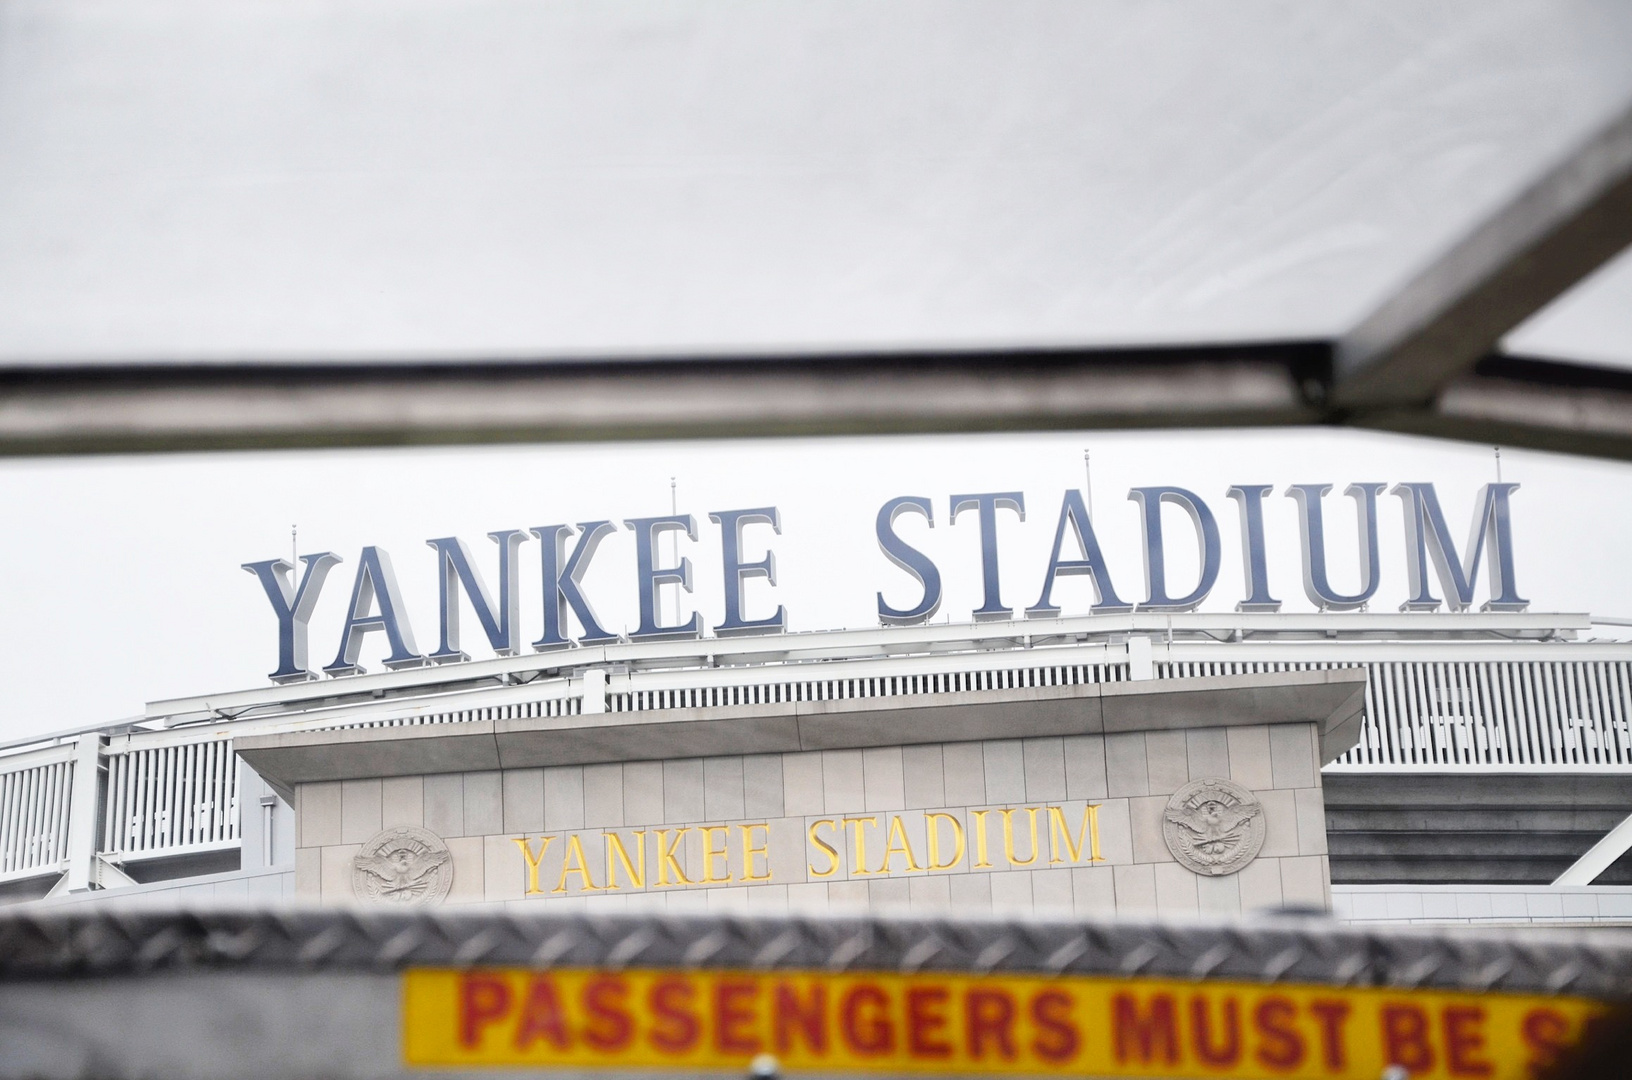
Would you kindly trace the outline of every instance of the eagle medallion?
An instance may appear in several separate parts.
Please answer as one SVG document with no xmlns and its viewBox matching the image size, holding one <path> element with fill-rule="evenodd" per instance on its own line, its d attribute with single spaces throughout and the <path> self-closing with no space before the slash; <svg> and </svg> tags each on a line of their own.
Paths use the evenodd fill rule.
<svg viewBox="0 0 1632 1080">
<path fill-rule="evenodd" d="M 441 838 L 424 829 L 411 826 L 395 826 L 382 831 L 363 844 L 353 860 L 352 886 L 355 896 L 361 900 L 388 904 L 436 905 L 446 897 L 452 885 L 453 873 L 450 850 Z"/>
<path fill-rule="evenodd" d="M 1171 797 L 1164 814 L 1163 833 L 1167 847 L 1179 863 L 1199 875 L 1220 876 L 1238 872 L 1254 859 L 1261 849 L 1265 835 L 1264 807 L 1246 787 L 1224 778 L 1202 778 L 1186 784 Z"/>
</svg>

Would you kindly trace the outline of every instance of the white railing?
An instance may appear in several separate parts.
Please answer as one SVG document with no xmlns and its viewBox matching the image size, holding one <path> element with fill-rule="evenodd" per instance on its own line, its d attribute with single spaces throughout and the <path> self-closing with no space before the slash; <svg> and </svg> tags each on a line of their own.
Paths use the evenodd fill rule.
<svg viewBox="0 0 1632 1080">
<path fill-rule="evenodd" d="M 970 692 L 1031 687 L 1089 684 L 1128 680 L 1129 670 L 1126 663 L 1072 663 L 998 667 L 988 656 L 984 666 L 975 670 L 909 671 L 886 675 L 836 675 L 826 678 L 787 679 L 785 669 L 761 669 L 773 677 L 768 681 L 740 682 L 719 671 L 711 684 L 617 690 L 608 694 L 608 711 L 617 712 L 686 708 L 710 708 L 730 706 Z M 925 666 L 925 660 L 893 661 L 893 667 Z M 656 682 L 659 675 L 635 675 L 633 682 Z M 1004 659 L 1028 656 L 1020 652 Z M 980 663 L 981 658 L 968 658 L 969 662 Z"/>
<path fill-rule="evenodd" d="M 237 803 L 237 760 L 231 742 L 212 732 L 200 732 L 198 741 L 144 748 L 134 745 L 109 750 L 101 851 L 123 858 L 200 849 L 238 842 L 240 825 Z"/>
<path fill-rule="evenodd" d="M 1130 635 L 1171 642 L 1242 643 L 1319 640 L 1335 644 L 1362 642 L 1565 642 L 1593 629 L 1592 619 L 1581 614 L 1442 612 L 1188 613 L 1135 612 L 1124 614 L 875 628 L 605 644 L 420 668 L 388 671 L 152 702 L 147 706 L 146 719 L 166 724 L 252 717 L 326 708 L 342 699 L 355 703 L 395 698 L 421 700 L 447 691 L 548 682 L 587 668 L 689 674 L 715 668 L 786 670 L 783 665 L 815 661 L 938 657 L 948 660 L 977 654 L 1005 667 L 1007 654 L 1037 646 L 1099 643 L 1117 652 Z"/>
<path fill-rule="evenodd" d="M 1632 665 L 1625 661 L 1584 662 L 1548 661 L 1540 662 L 1468 662 L 1382 663 L 1371 666 L 1367 698 L 1367 722 L 1359 745 L 1339 760 L 1346 765 L 1566 768 L 1632 767 Z"/>
<path fill-rule="evenodd" d="M 73 745 L 69 744 L 0 759 L 0 880 L 32 876 L 59 868 L 66 855 L 73 784 Z"/>
<path fill-rule="evenodd" d="M 1358 745 L 1333 763 L 1337 768 L 1440 768 L 1571 769 L 1632 768 L 1632 662 L 1623 660 L 1547 661 L 1416 661 L 1382 660 L 1367 663 L 1366 717 Z M 1159 677 L 1185 677 L 1353 666 L 1334 662 L 1189 662 L 1157 665 Z"/>
<path fill-rule="evenodd" d="M 1282 672 L 1362 666 L 1367 669 L 1366 717 L 1358 745 L 1332 764 L 1343 770 L 1478 769 L 1537 770 L 1632 769 L 1632 660 L 1481 660 L 1342 660 L 1161 661 L 1152 666 L 1156 679 Z M 1127 663 L 1038 664 L 1040 653 L 1017 652 L 1003 657 L 1007 665 L 967 671 L 788 679 L 786 669 L 759 669 L 748 682 L 742 672 L 646 673 L 612 679 L 607 708 L 615 712 L 966 692 L 975 690 L 1125 681 L 1130 677 Z M 885 661 L 892 668 L 934 661 Z M 963 663 L 992 663 L 992 658 L 962 657 Z M 638 687 L 660 681 L 694 685 Z M 1248 652 L 1254 647 L 1202 646 Z M 944 669 L 949 658 L 936 658 Z"/>
<path fill-rule="evenodd" d="M 502 695 L 497 689 L 465 692 L 483 695 L 482 702 L 465 708 L 407 708 L 375 705 L 372 715 L 360 712 L 365 707 L 351 706 L 337 712 L 322 725 L 326 728 L 375 728 L 576 715 L 580 710 L 583 698 L 563 696 L 555 686 L 520 691 L 519 700 L 496 702 L 491 699 Z"/>
</svg>

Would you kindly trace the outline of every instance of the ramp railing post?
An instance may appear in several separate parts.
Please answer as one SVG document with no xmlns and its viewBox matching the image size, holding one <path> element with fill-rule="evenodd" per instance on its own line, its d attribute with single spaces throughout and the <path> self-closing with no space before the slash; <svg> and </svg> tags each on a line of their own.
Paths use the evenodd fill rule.
<svg viewBox="0 0 1632 1080">
<path fill-rule="evenodd" d="M 101 779 L 103 738 L 93 733 L 85 733 L 78 737 L 73 763 L 72 787 L 69 805 L 69 825 L 67 843 L 67 868 L 61 891 L 80 892 L 91 890 L 96 879 L 95 867 L 99 827 L 102 818 Z"/>
</svg>

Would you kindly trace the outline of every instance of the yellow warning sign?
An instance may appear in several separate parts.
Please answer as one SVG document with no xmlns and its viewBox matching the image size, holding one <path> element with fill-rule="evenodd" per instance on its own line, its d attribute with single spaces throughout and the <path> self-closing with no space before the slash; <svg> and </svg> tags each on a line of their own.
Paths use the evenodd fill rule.
<svg viewBox="0 0 1632 1080">
<path fill-rule="evenodd" d="M 1577 998 L 1148 979 L 770 971 L 435 969 L 409 971 L 404 978 L 403 1043 L 406 1064 L 420 1067 L 637 1068 L 743 1071 L 757 1055 L 772 1054 L 783 1070 L 866 1073 L 1072 1073 L 1111 1077 L 1376 1079 L 1388 1065 L 1402 1065 L 1414 1080 L 1525 1080 L 1578 1038 L 1586 1022 L 1606 1009 L 1601 1003 Z"/>
</svg>

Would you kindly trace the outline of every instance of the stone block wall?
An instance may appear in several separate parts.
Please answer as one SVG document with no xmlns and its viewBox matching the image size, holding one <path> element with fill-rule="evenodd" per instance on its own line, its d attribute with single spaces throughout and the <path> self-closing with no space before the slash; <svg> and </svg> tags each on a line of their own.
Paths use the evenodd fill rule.
<svg viewBox="0 0 1632 1080">
<path fill-rule="evenodd" d="M 1082 913 L 1232 913 L 1287 905 L 1331 907 L 1316 725 L 1299 723 L 654 761 L 308 783 L 297 787 L 296 891 L 329 902 L 352 902 L 352 861 L 363 842 L 393 824 L 423 827 L 444 839 L 452 856 L 453 881 L 447 901 L 616 908 L 638 905 L 695 910 L 910 908 L 915 910 Z M 1168 798 L 1187 782 L 1204 777 L 1226 777 L 1250 789 L 1263 804 L 1266 830 L 1261 854 L 1236 875 L 1198 876 L 1172 859 L 1161 833 Z M 644 888 L 607 852 L 609 834 L 629 857 Z M 1098 859 L 1089 848 L 1089 806 L 1097 819 Z M 537 893 L 529 895 L 529 856 L 536 861 Z M 976 832 L 986 835 L 983 861 Z"/>
</svg>

